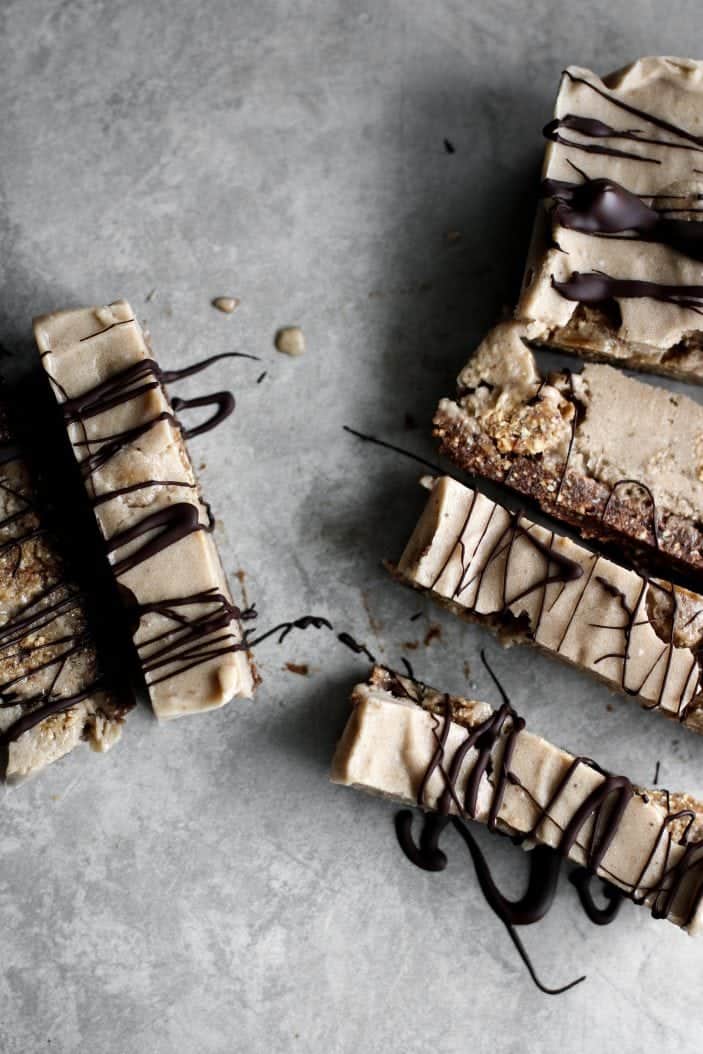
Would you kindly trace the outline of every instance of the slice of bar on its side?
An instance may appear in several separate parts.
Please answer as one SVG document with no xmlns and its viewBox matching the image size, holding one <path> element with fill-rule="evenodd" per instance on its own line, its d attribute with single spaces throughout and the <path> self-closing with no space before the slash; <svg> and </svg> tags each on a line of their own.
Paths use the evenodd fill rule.
<svg viewBox="0 0 703 1054">
<path fill-rule="evenodd" d="M 677 719 L 696 732 L 703 733 L 703 687 L 699 657 L 703 643 L 703 597 L 665 581 L 646 578 L 607 559 L 505 507 L 447 476 L 432 480 L 429 499 L 395 571 L 402 581 L 429 594 L 460 616 L 488 626 L 510 642 L 530 643 L 606 683 L 609 687 L 635 698 L 643 708 Z"/>
<path fill-rule="evenodd" d="M 133 626 L 133 634 L 155 714 L 163 719 L 222 706 L 234 697 L 253 695 L 254 676 L 243 641 L 238 609 L 233 604 L 215 545 L 209 508 L 202 498 L 184 440 L 184 435 L 162 383 L 163 377 L 129 304 L 122 300 L 108 306 L 58 312 L 35 319 L 35 333 L 43 365 L 62 410 L 73 449 Z M 214 403 L 220 411 L 229 393 L 220 393 L 193 404 Z"/>
<path fill-rule="evenodd" d="M 423 809 L 455 814 L 481 822 L 510 836 L 555 848 L 570 860 L 589 869 L 639 903 L 696 936 L 703 928 L 703 804 L 686 795 L 636 788 L 624 777 L 608 775 L 587 758 L 577 757 L 525 730 L 524 723 L 507 703 L 494 712 L 488 704 L 440 693 L 385 668 L 375 667 L 367 684 L 357 685 L 352 694 L 352 712 L 336 751 L 331 772 L 332 781 Z"/>
<path fill-rule="evenodd" d="M 543 131 L 548 140 L 543 169 L 542 194 L 516 316 L 527 322 L 529 339 L 591 359 L 607 361 L 703 383 L 703 227 L 700 204 L 703 193 L 703 62 L 650 56 L 602 79 L 586 68 L 568 67 L 563 74 L 553 119 Z"/>
<path fill-rule="evenodd" d="M 457 400 L 441 400 L 434 419 L 434 431 L 443 452 L 470 474 L 504 484 L 540 505 L 545 512 L 574 526 L 581 534 L 644 555 L 660 565 L 672 565 L 703 582 L 703 408 L 688 398 L 626 376 L 618 370 L 602 364 L 587 364 L 579 374 L 564 370 L 543 376 L 525 341 L 525 329 L 519 322 L 500 323 L 489 333 L 459 377 Z"/>
<path fill-rule="evenodd" d="M 14 783 L 34 774 L 74 749 L 83 740 L 102 753 L 120 737 L 124 717 L 134 704 L 106 675 L 99 662 L 83 594 L 69 576 L 40 508 L 31 476 L 11 431 L 4 402 L 0 401 L 0 749 L 3 778 Z"/>
</svg>

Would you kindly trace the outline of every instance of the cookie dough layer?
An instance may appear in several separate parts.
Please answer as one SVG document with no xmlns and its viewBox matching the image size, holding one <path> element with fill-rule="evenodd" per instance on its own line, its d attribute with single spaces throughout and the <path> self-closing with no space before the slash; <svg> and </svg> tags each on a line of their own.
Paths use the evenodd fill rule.
<svg viewBox="0 0 703 1054">
<path fill-rule="evenodd" d="M 666 582 L 646 579 L 517 514 L 446 476 L 432 481 L 431 492 L 424 511 L 396 568 L 399 579 L 426 592 L 466 619 L 486 624 L 511 641 L 533 643 L 542 651 L 562 659 L 637 700 L 644 707 L 675 719 L 703 734 L 703 696 L 698 656 L 703 640 L 703 597 Z"/>
<path fill-rule="evenodd" d="M 592 359 L 610 361 L 697 382 L 703 382 L 703 226 L 700 207 L 703 196 L 703 63 L 685 59 L 653 57 L 642 59 L 602 79 L 588 69 L 568 67 L 563 74 L 553 119 L 544 130 L 548 140 L 543 167 L 542 201 L 537 218 L 516 316 L 529 323 L 529 339 Z"/>
<path fill-rule="evenodd" d="M 0 404 L 0 748 L 4 776 L 8 782 L 16 782 L 33 775 L 86 740 L 95 751 L 104 752 L 120 737 L 122 722 L 134 703 L 120 696 L 101 673 L 83 599 L 76 585 L 69 579 L 55 545 L 40 516 L 30 475 L 9 431 L 4 407 Z"/>
<path fill-rule="evenodd" d="M 209 508 L 201 497 L 180 426 L 162 383 L 163 376 L 128 303 L 122 300 L 108 306 L 55 313 L 35 320 L 35 333 L 44 367 L 63 410 L 69 436 L 118 582 L 135 625 L 133 634 L 155 714 L 163 719 L 222 706 L 235 696 L 251 697 L 255 682 L 243 642 L 238 612 L 232 602 L 214 542 Z"/>
<path fill-rule="evenodd" d="M 703 927 L 703 804 L 686 795 L 634 788 L 626 778 L 606 775 L 590 760 L 576 757 L 524 729 L 524 724 L 508 706 L 494 712 L 488 704 L 442 694 L 396 673 L 376 667 L 367 683 L 356 686 L 352 694 L 352 712 L 333 759 L 331 779 L 338 783 L 431 811 L 447 811 L 490 825 L 509 836 L 555 848 L 573 862 L 587 867 L 637 901 L 695 936 Z M 480 756 L 490 743 L 490 757 Z M 478 738 L 480 749 L 466 741 Z"/>
<path fill-rule="evenodd" d="M 443 451 L 469 473 L 503 483 L 538 503 L 546 512 L 576 527 L 581 534 L 641 552 L 657 562 L 673 563 L 681 572 L 703 572 L 703 408 L 690 399 L 635 380 L 608 366 L 589 364 L 578 374 L 563 371 L 543 376 L 525 342 L 525 327 L 513 321 L 495 326 L 459 377 L 457 401 L 442 400 L 433 423 Z"/>
</svg>

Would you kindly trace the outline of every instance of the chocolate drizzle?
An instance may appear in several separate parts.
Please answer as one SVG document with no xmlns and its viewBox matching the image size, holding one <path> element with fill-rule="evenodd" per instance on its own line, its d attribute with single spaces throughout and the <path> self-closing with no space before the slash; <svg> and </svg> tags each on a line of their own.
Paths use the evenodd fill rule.
<svg viewBox="0 0 703 1054">
<path fill-rule="evenodd" d="M 672 811 L 669 805 L 653 845 L 634 883 L 623 880 L 607 866 L 608 852 L 634 799 L 650 800 L 624 777 L 608 774 L 587 757 L 575 757 L 546 801 L 538 801 L 510 767 L 517 743 L 526 723 L 515 711 L 482 652 L 482 659 L 503 697 L 503 705 L 482 722 L 465 725 L 465 737 L 449 752 L 449 733 L 454 721 L 453 698 L 433 694 L 423 685 L 383 669 L 389 692 L 425 708 L 432 716 L 435 749 L 418 786 L 416 801 L 419 808 L 429 809 L 417 844 L 412 836 L 412 814 L 405 809 L 396 816 L 396 834 L 406 856 L 417 866 L 430 871 L 442 871 L 448 862 L 439 840 L 451 820 L 471 854 L 482 893 L 509 933 L 539 988 L 549 993 L 565 991 L 571 985 L 555 990 L 547 989 L 540 983 L 514 927 L 534 924 L 547 914 L 556 893 L 560 861 L 576 852 L 585 862 L 570 877 L 586 915 L 599 926 L 612 922 L 625 898 L 648 904 L 654 917 L 665 918 L 675 910 L 681 926 L 691 922 L 703 897 L 703 840 L 690 837 L 696 815 L 690 810 Z M 526 894 L 515 902 L 507 899 L 496 886 L 484 856 L 465 823 L 479 816 L 479 791 L 482 796 L 481 816 L 489 830 L 501 832 L 501 811 L 507 787 L 518 788 L 534 807 L 536 817 L 531 829 L 520 835 L 519 841 L 535 841 L 547 822 L 550 841 L 556 837 L 555 848 L 541 847 L 530 852 L 530 873 Z M 601 778 L 565 820 L 558 821 L 568 787 L 577 787 L 581 768 L 593 770 Z M 590 884 L 596 875 L 600 878 L 607 904 L 600 908 L 595 902 Z M 429 797 L 429 783 L 439 775 L 443 788 Z M 683 825 L 674 843 L 673 825 Z M 671 859 L 676 844 L 679 859 Z"/>
<path fill-rule="evenodd" d="M 650 281 L 615 278 L 600 272 L 572 272 L 568 279 L 562 282 L 557 280 L 552 276 L 551 282 L 554 289 L 566 299 L 589 305 L 599 305 L 615 299 L 649 298 L 678 307 L 688 309 L 698 314 L 703 314 L 703 285 L 682 285 L 659 283 Z"/>
<path fill-rule="evenodd" d="M 147 419 L 134 426 L 104 435 L 89 434 L 88 422 L 99 415 L 142 399 L 147 400 L 153 391 L 165 392 L 164 385 L 195 375 L 222 359 L 238 357 L 255 359 L 259 357 L 232 352 L 213 356 L 180 369 L 162 370 L 152 358 L 143 359 L 124 368 L 77 396 L 69 397 L 49 372 L 50 380 L 59 393 L 65 424 L 80 428 L 79 438 L 73 437 L 74 450 L 86 452 L 79 460 L 81 475 L 90 486 L 92 504 L 97 507 L 142 490 L 163 487 L 184 488 L 184 499 L 145 513 L 139 521 L 114 533 L 104 544 L 117 580 L 192 534 L 212 531 L 215 524 L 212 512 L 192 480 L 151 479 L 97 492 L 95 473 L 159 425 L 165 424 L 179 431 L 184 439 L 193 438 L 217 426 L 235 410 L 234 396 L 226 390 L 194 398 L 172 397 L 168 409 L 149 415 L 149 403 L 145 401 L 143 413 Z M 134 634 L 148 615 L 157 615 L 166 621 L 166 630 L 146 639 L 140 630 L 137 647 L 148 685 L 158 684 L 223 654 L 248 649 L 244 637 L 235 632 L 235 625 L 253 612 L 244 613 L 217 589 L 188 596 L 175 596 L 147 605 L 140 605 L 130 591 L 123 589 Z M 211 405 L 214 411 L 202 423 L 186 429 L 177 418 L 178 412 Z M 185 499 L 189 490 L 197 497 L 197 502 Z"/>
<path fill-rule="evenodd" d="M 611 179 L 586 179 L 581 183 L 545 179 L 542 184 L 542 196 L 555 202 L 551 212 L 552 218 L 559 226 L 585 234 L 611 236 L 627 232 L 638 240 L 662 244 L 694 260 L 703 261 L 703 221 L 671 219 L 665 211 L 645 204 L 642 198 Z M 684 208 L 677 211 L 689 211 Z"/>
<path fill-rule="evenodd" d="M 678 595 L 676 587 L 669 588 L 637 572 L 638 591 L 633 603 L 603 575 L 597 573 L 603 558 L 596 554 L 589 554 L 590 565 L 586 575 L 582 566 L 554 549 L 555 531 L 550 532 L 546 543 L 532 533 L 540 528 L 522 519 L 521 511 L 510 512 L 495 502 L 470 548 L 464 537 L 471 528 L 479 492 L 474 490 L 454 543 L 428 585 L 428 589 L 483 617 L 500 619 L 510 628 L 539 643 L 541 626 L 545 615 L 551 614 L 567 584 L 584 580 L 558 638 L 551 642 L 548 649 L 559 656 L 588 589 L 596 584 L 615 599 L 623 618 L 608 624 L 592 624 L 592 628 L 607 631 L 614 642 L 592 661 L 595 668 L 610 659 L 618 662 L 618 686 L 623 693 L 636 697 L 646 709 L 662 708 L 666 692 L 671 693 L 670 671 L 676 644 L 675 636 Z M 656 589 L 666 594 L 671 610 L 668 636 L 653 653 L 650 665 L 634 680 L 629 670 L 634 629 L 652 622 L 647 610 L 647 589 Z M 675 712 L 680 721 L 685 721 L 701 684 L 701 672 L 697 654 L 692 648 L 687 676 L 681 678 Z M 516 545 L 524 542 L 543 559 L 543 571 L 526 584 L 520 567 L 515 574 L 516 588 L 512 586 L 511 563 Z M 526 624 L 520 620 L 519 602 L 535 596 L 539 597 L 536 609 Z M 440 584 L 457 554 L 460 562 L 459 572 L 452 585 Z M 494 575 L 488 588 L 495 588 L 495 579 L 499 576 L 499 594 L 487 602 L 482 591 L 492 570 Z M 486 541 L 500 514 L 507 519 L 487 545 Z M 658 675 L 659 681 L 651 702 L 646 696 Z M 561 587 L 547 604 L 548 588 L 555 585 Z M 469 599 L 464 596 L 470 588 L 474 590 Z"/>
<path fill-rule="evenodd" d="M 703 261 L 703 223 L 690 218 L 670 218 L 670 212 L 692 213 L 686 198 L 679 195 L 645 195 L 648 201 L 611 179 L 590 179 L 582 172 L 582 184 L 548 178 L 542 185 L 542 195 L 555 201 L 550 214 L 558 226 L 598 237 L 613 237 L 659 243 L 693 260 Z M 567 70 L 563 72 L 568 79 L 589 89 L 623 113 L 634 116 L 652 129 L 616 128 L 601 120 L 584 115 L 567 114 L 548 123 L 543 131 L 546 138 L 571 150 L 658 165 L 661 158 L 612 145 L 621 141 L 668 150 L 683 150 L 695 154 L 703 151 L 703 137 L 647 111 L 636 107 L 588 80 Z M 565 282 L 552 279 L 554 289 L 566 299 L 592 306 L 602 306 L 621 298 L 648 298 L 699 313 L 703 313 L 703 286 L 670 284 L 615 277 L 597 271 L 586 273 L 574 271 Z M 681 200 L 681 207 L 655 207 L 662 197 L 669 203 Z M 562 130 L 576 133 L 580 138 L 562 136 Z"/>
<path fill-rule="evenodd" d="M 94 648 L 85 621 L 84 594 L 65 578 L 59 561 L 48 551 L 40 550 L 43 577 L 50 576 L 47 583 L 10 614 L 6 612 L 0 630 L 0 656 L 12 672 L 0 685 L 0 710 L 20 708 L 20 714 L 0 734 L 0 745 L 5 753 L 9 745 L 50 716 L 69 710 L 78 703 L 105 689 L 107 685 L 99 672 L 91 676 L 73 691 L 66 693 L 62 680 L 70 659 L 82 652 Z M 0 521 L 0 531 L 16 531 L 0 544 L 0 556 L 9 556 L 14 549 L 16 555 L 9 570 L 10 579 L 16 579 L 26 559 L 36 559 L 27 547 L 36 541 L 45 546 L 47 531 L 38 518 L 34 498 L 13 486 L 6 477 L 0 481 L 0 488 L 20 503 L 18 509 L 5 515 Z M 20 460 L 19 445 L 4 436 L 0 441 L 0 462 L 4 467 Z M 49 682 L 41 690 L 33 692 L 28 686 L 36 676 L 50 670 Z M 65 619 L 65 630 L 58 629 L 58 619 Z"/>
</svg>

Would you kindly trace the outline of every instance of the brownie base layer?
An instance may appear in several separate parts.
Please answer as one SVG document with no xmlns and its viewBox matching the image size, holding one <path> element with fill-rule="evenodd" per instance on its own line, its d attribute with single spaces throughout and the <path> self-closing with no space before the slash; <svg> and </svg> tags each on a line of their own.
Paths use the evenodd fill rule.
<svg viewBox="0 0 703 1054">
<path fill-rule="evenodd" d="M 698 588 L 703 580 L 703 525 L 664 510 L 659 510 L 656 534 L 653 527 L 651 505 L 643 491 L 640 502 L 624 501 L 618 494 L 619 490 L 569 469 L 547 468 L 541 459 L 517 454 L 503 455 L 497 449 L 491 437 L 486 434 L 472 435 L 461 423 L 440 409 L 435 413 L 433 434 L 439 441 L 440 451 L 470 475 L 501 484 L 529 499 L 551 516 L 574 527 L 584 537 L 615 546 L 617 551 L 643 561 L 657 571 L 661 571 L 663 559 Z M 637 491 L 637 485 L 632 484 L 631 491 Z"/>
</svg>

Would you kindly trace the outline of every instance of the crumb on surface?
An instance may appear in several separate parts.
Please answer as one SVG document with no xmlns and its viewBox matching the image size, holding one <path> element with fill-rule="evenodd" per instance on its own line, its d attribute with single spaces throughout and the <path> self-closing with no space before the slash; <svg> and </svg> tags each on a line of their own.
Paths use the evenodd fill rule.
<svg viewBox="0 0 703 1054">
<path fill-rule="evenodd" d="M 305 350 L 305 340 L 303 332 L 301 328 L 297 326 L 281 327 L 276 333 L 274 340 L 274 344 L 277 350 L 282 353 L 293 357 L 297 357 L 303 354 Z"/>
<path fill-rule="evenodd" d="M 301 664 L 290 662 L 285 663 L 285 669 L 292 673 L 302 676 L 308 676 L 310 671 L 308 663 L 301 663 Z"/>
<path fill-rule="evenodd" d="M 403 648 L 409 650 L 416 650 L 419 646 L 419 640 L 409 640 L 403 642 L 402 645 Z"/>
<path fill-rule="evenodd" d="M 441 638 L 442 631 L 440 626 L 437 624 L 431 624 L 426 633 L 424 639 L 425 646 L 429 646 L 433 640 Z"/>
<path fill-rule="evenodd" d="M 217 296 L 211 302 L 213 307 L 226 314 L 231 314 L 239 306 L 241 302 L 239 298 L 227 296 Z"/>
<path fill-rule="evenodd" d="M 414 416 L 410 413 L 406 412 L 404 416 L 404 426 L 405 430 L 412 430 L 417 428 L 417 422 Z"/>
</svg>

